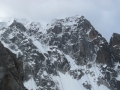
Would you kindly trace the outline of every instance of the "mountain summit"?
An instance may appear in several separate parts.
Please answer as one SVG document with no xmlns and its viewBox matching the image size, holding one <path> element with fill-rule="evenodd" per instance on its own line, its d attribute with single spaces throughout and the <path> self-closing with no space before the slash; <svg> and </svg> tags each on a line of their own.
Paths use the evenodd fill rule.
<svg viewBox="0 0 120 90">
<path fill-rule="evenodd" d="M 16 56 L 19 62 L 23 62 L 24 78 L 23 77 L 24 85 L 28 90 L 102 90 L 120 90 L 120 74 L 119 70 L 120 66 L 119 61 L 120 63 L 120 58 L 119 54 L 120 48 L 120 35 L 116 33 L 114 33 L 110 40 L 110 42 L 107 42 L 105 38 L 96 30 L 95 29 L 89 21 L 82 16 L 75 16 L 71 17 L 68 17 L 64 19 L 59 19 L 55 20 L 50 24 L 46 25 L 46 29 L 42 28 L 41 24 L 38 22 L 28 22 L 24 23 L 20 20 L 11 20 L 13 21 L 9 26 L 3 25 L 4 21 L 0 22 L 0 27 L 2 27 L 0 30 L 0 35 L 1 35 L 0 39 L 4 46 L 9 49 L 12 53 L 16 54 Z M 15 87 L 14 89 L 10 89 L 12 90 L 16 90 Z M 0 78 L 0 83 L 2 82 Z M 3 52 L 1 51 L 0 51 L 1 54 Z M 1 84 L 0 87 L 2 87 Z"/>
</svg>

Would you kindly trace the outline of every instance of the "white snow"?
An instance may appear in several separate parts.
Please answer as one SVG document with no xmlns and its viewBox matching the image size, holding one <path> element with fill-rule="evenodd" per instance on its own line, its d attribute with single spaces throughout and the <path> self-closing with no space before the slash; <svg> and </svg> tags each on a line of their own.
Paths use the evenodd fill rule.
<svg viewBox="0 0 120 90">
<path fill-rule="evenodd" d="M 65 55 L 66 59 L 70 62 L 71 69 L 69 70 L 73 70 L 80 69 L 84 72 L 84 77 L 83 75 L 80 80 L 73 79 L 71 75 L 70 77 L 70 75 L 66 73 L 66 74 L 59 73 L 62 84 L 63 82 L 63 86 L 65 89 L 63 90 L 79 90 L 77 89 L 82 90 L 86 90 L 83 86 L 82 84 L 85 83 L 87 83 L 91 85 L 91 87 L 92 85 L 91 90 L 109 90 L 106 86 L 102 85 L 98 86 L 97 84 L 98 78 L 99 76 L 103 77 L 102 73 L 100 71 L 99 67 L 96 67 L 98 66 L 94 63 L 92 63 L 92 67 L 91 68 L 87 68 L 87 66 L 86 65 L 82 66 L 76 65 L 75 60 L 70 57 L 69 55 Z M 90 73 L 86 74 L 85 72 L 87 71 Z M 75 88 L 74 86 L 75 84 Z"/>
<path fill-rule="evenodd" d="M 37 88 L 37 86 L 33 78 L 31 76 L 31 80 L 30 78 L 26 83 L 25 81 L 24 85 L 28 90 L 36 90 Z"/>
<path fill-rule="evenodd" d="M 82 89 L 83 90 L 83 86 L 79 84 L 79 82 L 75 79 L 73 79 L 70 75 L 66 73 L 65 75 L 61 73 L 58 74 L 60 75 L 59 79 L 61 79 L 61 84 L 62 82 L 63 88 L 65 90 L 78 90 Z"/>
<path fill-rule="evenodd" d="M 118 61 L 116 64 L 115 62 L 115 66 L 114 69 L 117 70 L 118 68 L 119 65 L 120 67 L 120 63 Z"/>
<path fill-rule="evenodd" d="M 69 55 L 65 55 L 66 59 L 70 62 L 71 70 L 73 69 L 77 69 L 77 67 L 75 62 L 76 61 L 72 59 Z"/>
<path fill-rule="evenodd" d="M 119 77 L 116 77 L 117 80 L 120 81 L 120 75 L 117 76 Z"/>
<path fill-rule="evenodd" d="M 36 63 L 33 61 L 29 61 L 28 64 L 33 67 L 33 65 Z"/>
<path fill-rule="evenodd" d="M 48 75 L 46 71 L 43 71 L 43 75 L 47 76 Z"/>
<path fill-rule="evenodd" d="M 87 31 L 88 36 L 89 34 L 89 32 L 90 34 L 92 27 L 91 29 Z"/>
<path fill-rule="evenodd" d="M 17 55 L 18 55 L 19 52 L 22 53 L 21 50 L 16 50 L 18 51 L 12 50 L 9 46 L 9 44 L 7 44 L 2 41 L 1 41 L 4 46 L 4 47 L 8 48 L 11 52 Z"/>
<path fill-rule="evenodd" d="M 40 52 L 45 53 L 47 53 L 42 46 L 40 42 L 36 40 L 37 41 L 33 41 L 33 44 L 38 48 Z"/>
<path fill-rule="evenodd" d="M 98 86 L 96 82 L 95 82 L 92 80 L 94 79 L 89 76 L 85 75 L 79 80 L 77 80 L 71 77 L 68 73 L 64 74 L 60 72 L 59 71 L 59 76 L 54 76 L 54 78 L 53 78 L 56 83 L 56 85 L 57 83 L 60 89 L 61 90 L 88 90 L 84 87 L 83 86 L 82 84 L 85 83 L 90 83 L 92 86 L 91 90 L 111 90 L 106 87 L 107 86 L 102 85 Z M 90 81 L 90 82 L 87 81 L 91 80 Z"/>
<path fill-rule="evenodd" d="M 1 29 L 3 30 L 0 30 L 0 35 L 4 33 L 5 31 L 5 29 Z M 0 36 L 0 38 L 1 38 L 1 37 Z"/>
<path fill-rule="evenodd" d="M 0 22 L 1 26 L 0 24 L 0 29 L 4 27 L 7 27 L 13 23 L 14 19 L 15 18 L 7 17 L 9 18 L 6 17 L 4 18 L 0 18 Z"/>
</svg>

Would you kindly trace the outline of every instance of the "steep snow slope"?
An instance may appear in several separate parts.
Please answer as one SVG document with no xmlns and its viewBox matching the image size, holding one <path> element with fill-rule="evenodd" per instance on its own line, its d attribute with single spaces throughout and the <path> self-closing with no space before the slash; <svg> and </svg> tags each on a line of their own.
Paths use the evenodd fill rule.
<svg viewBox="0 0 120 90">
<path fill-rule="evenodd" d="M 24 83 L 25 87 L 29 90 L 36 90 L 37 88 L 37 86 L 33 78 L 31 76 L 31 80 L 30 78 L 27 82 Z"/>
</svg>

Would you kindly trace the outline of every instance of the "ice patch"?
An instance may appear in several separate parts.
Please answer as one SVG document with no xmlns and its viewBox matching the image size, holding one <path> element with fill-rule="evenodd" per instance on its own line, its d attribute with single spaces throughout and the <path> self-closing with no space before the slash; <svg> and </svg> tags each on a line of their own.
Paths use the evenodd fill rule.
<svg viewBox="0 0 120 90">
<path fill-rule="evenodd" d="M 28 90 L 37 90 L 37 86 L 33 78 L 29 79 L 26 83 L 25 81 L 24 85 Z"/>
<path fill-rule="evenodd" d="M 40 52 L 45 53 L 47 53 L 44 49 L 39 41 L 33 41 L 33 44 L 38 48 Z"/>
</svg>

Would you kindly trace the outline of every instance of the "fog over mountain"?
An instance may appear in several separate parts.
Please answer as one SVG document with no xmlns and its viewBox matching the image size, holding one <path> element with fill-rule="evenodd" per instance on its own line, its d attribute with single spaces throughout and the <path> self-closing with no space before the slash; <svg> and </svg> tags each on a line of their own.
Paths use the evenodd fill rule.
<svg viewBox="0 0 120 90">
<path fill-rule="evenodd" d="M 120 1 L 118 0 L 99 0 L 101 1 L 95 0 L 33 0 L 0 0 L 0 16 L 5 17 L 11 17 L 22 18 L 26 18 L 30 20 L 37 21 L 39 21 L 43 23 L 44 25 L 56 18 L 59 19 L 71 16 L 80 15 L 80 16 L 82 15 L 86 17 L 94 26 L 96 30 L 98 30 L 109 42 L 110 37 L 114 31 L 119 33 L 119 29 L 120 27 L 119 23 L 120 19 L 120 11 L 119 13 L 120 7 Z"/>
</svg>

